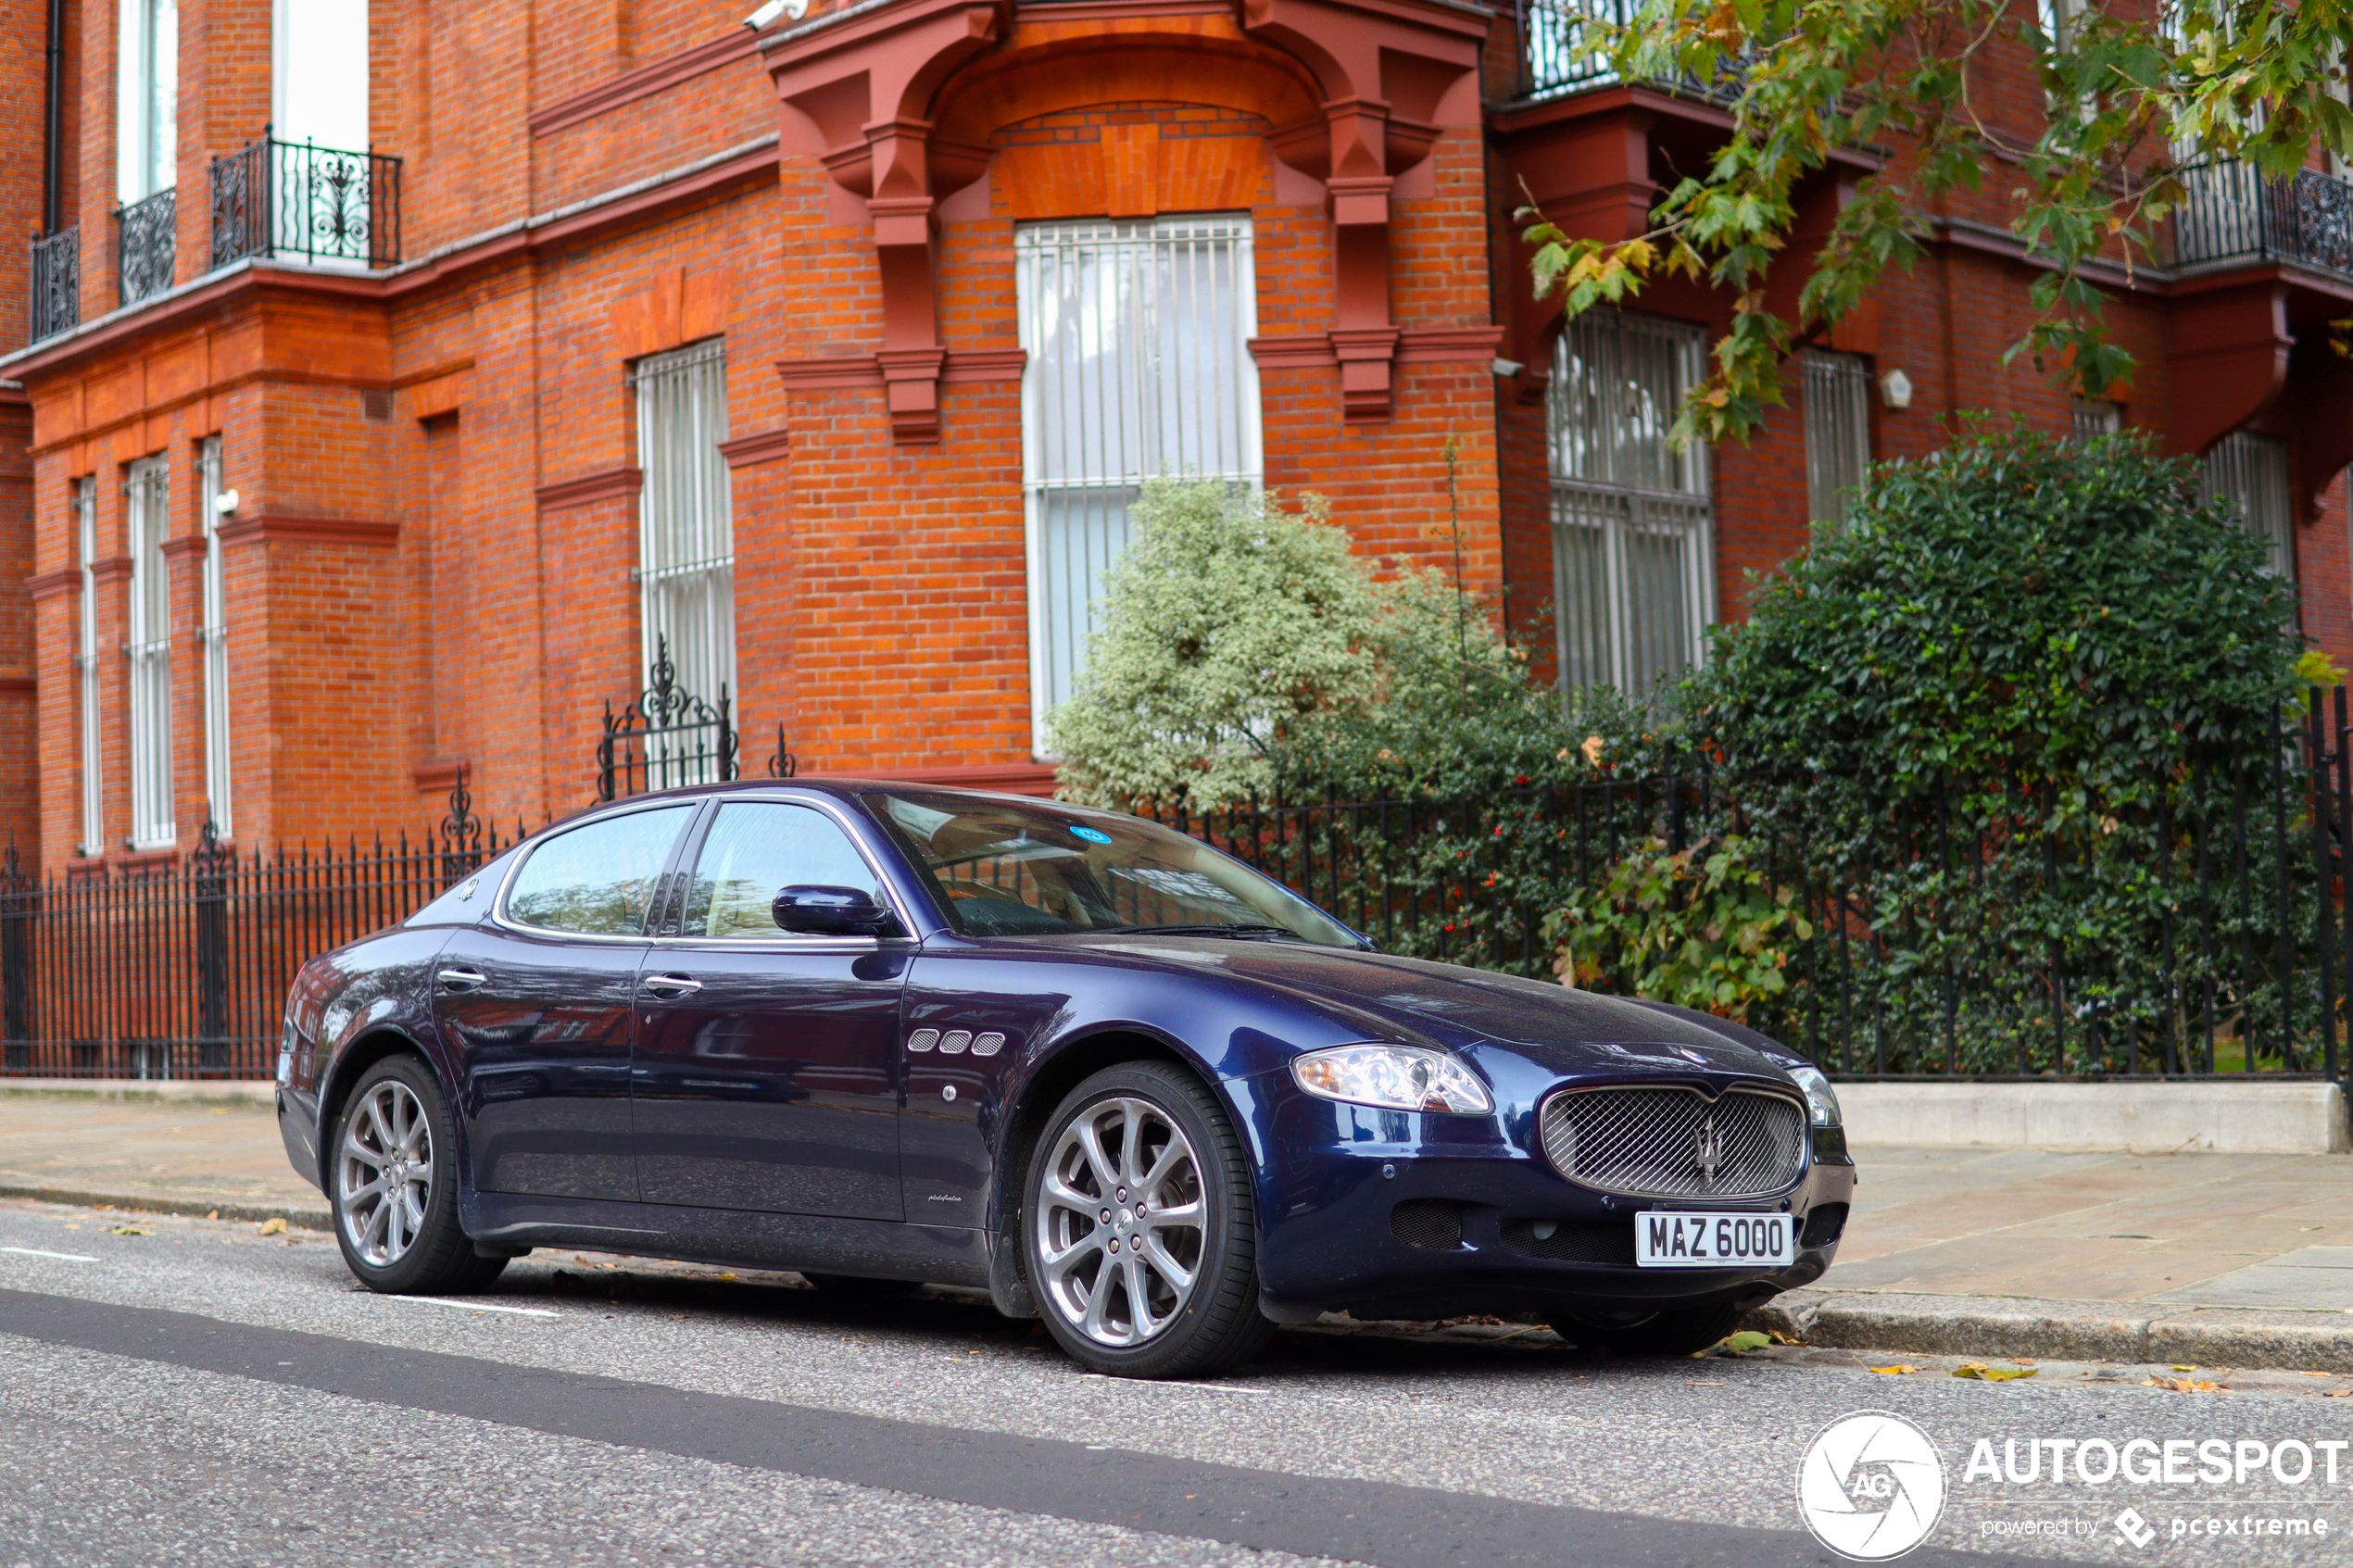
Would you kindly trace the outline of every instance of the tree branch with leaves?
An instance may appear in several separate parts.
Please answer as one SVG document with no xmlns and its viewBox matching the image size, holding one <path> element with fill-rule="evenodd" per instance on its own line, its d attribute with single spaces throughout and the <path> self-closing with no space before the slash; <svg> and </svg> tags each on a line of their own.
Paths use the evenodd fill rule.
<svg viewBox="0 0 2353 1568">
<path fill-rule="evenodd" d="M 1568 233 L 1531 203 L 1522 210 L 1538 298 L 1560 293 L 1567 315 L 1635 298 L 1649 281 L 1677 273 L 1731 295 L 1731 321 L 1675 423 L 1674 441 L 1746 439 L 1781 397 L 1783 362 L 1850 314 L 1892 269 L 1919 258 L 1939 208 L 2001 177 L 2009 230 L 2045 267 L 2031 295 L 2037 315 L 2005 358 L 2027 357 L 2087 396 L 2105 396 L 2134 366 L 2108 327 L 2102 270 L 2145 266 L 2160 257 L 2161 226 L 2183 206 L 2199 171 L 2236 161 L 2265 180 L 2291 176 L 2317 148 L 2353 157 L 2353 115 L 2344 97 L 2353 13 L 2349 0 L 2159 0 L 2163 14 L 2084 9 L 2056 27 L 2032 0 L 1647 0 L 1626 20 L 1570 18 L 1569 50 L 1607 56 L 1620 80 L 1702 87 L 1729 107 L 1735 124 L 1706 170 L 1680 179 L 1653 208 L 1646 233 L 1611 240 Z M 1768 307 L 1768 275 L 1791 252 L 1804 184 L 1856 154 L 1873 162 L 1829 223 L 1789 316 Z M 2024 46 L 2049 107 L 2037 135 L 2005 126 L 1982 108 L 2008 45 Z"/>
</svg>

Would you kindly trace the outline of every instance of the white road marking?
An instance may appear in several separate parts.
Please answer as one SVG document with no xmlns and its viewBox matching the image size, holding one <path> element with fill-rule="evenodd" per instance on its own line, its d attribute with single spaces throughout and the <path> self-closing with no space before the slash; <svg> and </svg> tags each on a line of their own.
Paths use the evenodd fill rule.
<svg viewBox="0 0 2353 1568">
<path fill-rule="evenodd" d="M 73 1261 L 95 1261 L 99 1260 L 93 1256 L 73 1254 L 20 1247 L 0 1247 L 0 1252 Z"/>
<path fill-rule="evenodd" d="M 485 1302 L 396 1295 L 394 1299 L 436 1305 L 471 1311 L 489 1311 L 551 1319 L 560 1318 L 562 1314 L 550 1311 L 493 1304 Z"/>
<path fill-rule="evenodd" d="M 1135 1387 L 1146 1386 L 1194 1392 L 1209 1392 L 1237 1395 L 1271 1395 L 1278 1392 L 1271 1389 L 1232 1386 L 1214 1384 L 1166 1381 L 1117 1377 L 1098 1374 L 1081 1374 L 1083 1377 L 1113 1382 Z"/>
</svg>

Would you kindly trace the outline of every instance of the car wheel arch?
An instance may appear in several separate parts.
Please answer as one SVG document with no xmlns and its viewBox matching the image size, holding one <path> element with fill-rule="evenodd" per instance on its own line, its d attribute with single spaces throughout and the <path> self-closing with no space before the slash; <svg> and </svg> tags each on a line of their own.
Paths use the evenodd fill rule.
<svg viewBox="0 0 2353 1568">
<path fill-rule="evenodd" d="M 1026 1073 L 1011 1099 L 995 1142 L 989 1208 L 993 1238 L 989 1289 L 998 1310 L 1016 1318 L 1039 1316 L 1026 1276 L 1020 1235 L 1020 1196 L 1034 1152 L 1053 1113 L 1072 1089 L 1100 1071 L 1132 1061 L 1158 1061 L 1180 1068 L 1199 1078 L 1231 1116 L 1237 1110 L 1217 1077 L 1201 1060 L 1159 1035 L 1134 1029 L 1109 1028 L 1066 1040 Z"/>
<path fill-rule="evenodd" d="M 391 1056 L 411 1055 L 425 1064 L 455 1111 L 457 1102 L 439 1063 L 422 1044 L 398 1028 L 380 1025 L 358 1036 L 336 1052 L 328 1079 L 321 1085 L 317 1111 L 319 1178 L 322 1187 L 327 1180 L 333 1142 L 332 1129 L 353 1088 L 371 1067 Z"/>
</svg>

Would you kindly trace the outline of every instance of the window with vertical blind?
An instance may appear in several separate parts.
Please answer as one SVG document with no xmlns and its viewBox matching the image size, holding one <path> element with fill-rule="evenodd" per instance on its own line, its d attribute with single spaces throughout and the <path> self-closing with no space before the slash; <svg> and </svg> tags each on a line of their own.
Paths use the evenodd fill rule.
<svg viewBox="0 0 2353 1568">
<path fill-rule="evenodd" d="M 2240 430 L 2225 437 L 2204 458 L 2200 498 L 2209 502 L 2220 501 L 2234 508 L 2247 528 L 2268 547 L 2270 570 L 2291 580 L 2296 575 L 2286 443 L 2277 439 Z"/>
<path fill-rule="evenodd" d="M 82 853 L 92 857 L 104 852 L 103 764 L 97 621 L 95 478 L 75 480 L 69 502 L 76 537 L 80 581 L 76 676 L 78 695 Z"/>
<path fill-rule="evenodd" d="M 1600 307 L 1570 320 L 1558 341 L 1547 399 L 1557 651 L 1563 686 L 1612 685 L 1639 696 L 1701 659 L 1703 632 L 1716 615 L 1708 453 L 1697 444 L 1677 452 L 1667 440 L 1683 396 L 1701 376 L 1705 339 L 1701 328 Z"/>
<path fill-rule="evenodd" d="M 171 783 L 170 595 L 168 565 L 162 546 L 170 533 L 170 463 L 159 456 L 130 466 L 125 489 L 128 538 L 132 564 L 125 646 L 128 661 L 132 847 L 168 846 L 175 840 Z"/>
<path fill-rule="evenodd" d="M 2119 433 L 2122 428 L 2122 408 L 2112 401 L 2077 398 L 2072 404 L 2071 433 L 2077 440 Z"/>
<path fill-rule="evenodd" d="M 214 435 L 200 443 L 196 465 L 198 520 L 206 547 L 203 558 L 198 636 L 203 657 L 205 778 L 209 821 L 222 838 L 233 834 L 228 656 L 223 550 L 218 533 L 220 516 L 218 501 L 224 487 L 221 437 Z"/>
<path fill-rule="evenodd" d="M 1248 341 L 1255 332 L 1255 288 L 1250 218 L 1247 213 L 1026 224 L 1016 230 L 1015 268 L 1019 333 L 1027 357 L 1022 387 L 1034 745 L 1041 755 L 1051 752 L 1046 718 L 1070 696 L 1094 627 L 1103 574 L 1129 540 L 1131 507 L 1147 477 L 1187 474 L 1254 486 L 1261 477 L 1259 391 Z"/>
<path fill-rule="evenodd" d="M 118 198 L 132 204 L 176 183 L 177 0 L 120 0 L 117 65 Z"/>
<path fill-rule="evenodd" d="M 1853 500 L 1851 493 L 1864 483 L 1871 456 L 1869 417 L 1872 379 L 1866 361 L 1858 356 L 1807 349 L 1801 356 L 1809 515 L 1814 522 L 1843 523 Z"/>
<path fill-rule="evenodd" d="M 715 706 L 723 696 L 732 698 L 736 684 L 730 471 L 717 446 L 728 437 L 724 341 L 713 339 L 639 360 L 633 370 L 642 486 L 639 514 L 639 585 L 643 664 L 650 672 L 666 651 L 679 688 Z M 670 737 L 700 759 L 683 763 L 690 776 L 662 773 L 668 784 L 710 782 L 696 772 L 717 767 L 717 749 L 689 737 Z"/>
</svg>

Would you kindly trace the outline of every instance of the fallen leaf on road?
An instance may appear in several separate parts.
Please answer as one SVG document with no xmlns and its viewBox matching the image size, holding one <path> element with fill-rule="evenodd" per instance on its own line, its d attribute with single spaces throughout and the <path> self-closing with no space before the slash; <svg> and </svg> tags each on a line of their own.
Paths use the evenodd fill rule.
<svg viewBox="0 0 2353 1568">
<path fill-rule="evenodd" d="M 285 1220 L 282 1217 L 272 1217 L 257 1226 L 257 1234 L 260 1236 L 274 1236 L 283 1234 L 287 1227 Z"/>
<path fill-rule="evenodd" d="M 130 1236 L 142 1236 L 154 1235 L 152 1231 L 135 1226 L 128 1225 L 110 1227 L 110 1234 Z"/>
<path fill-rule="evenodd" d="M 1950 1375 L 1958 1378 L 2000 1382 L 2030 1378 L 2036 1375 L 2036 1368 L 2002 1369 L 1991 1368 L 1984 1362 L 1969 1361 L 1953 1369 Z"/>
<path fill-rule="evenodd" d="M 1914 1374 L 1919 1369 L 1909 1363 L 1901 1363 L 1894 1365 L 1881 1367 L 1873 1367 L 1869 1370 L 1878 1374 L 1895 1375 Z"/>
<path fill-rule="evenodd" d="M 2026 1358 L 2010 1358 L 2011 1363 L 2016 1366 L 2024 1367 L 2033 1367 L 2037 1365 L 2035 1359 Z"/>
<path fill-rule="evenodd" d="M 2162 1387 L 2180 1392 L 2199 1392 L 2219 1391 L 2220 1386 L 2213 1381 L 2184 1378 L 2181 1379 L 2171 1379 L 2160 1377 L 2152 1377 L 2145 1381 L 2146 1385 Z"/>
<path fill-rule="evenodd" d="M 1713 1380 L 1692 1381 L 1687 1380 L 1687 1386 L 1727 1386 L 1722 1380 Z"/>
<path fill-rule="evenodd" d="M 1755 1331 L 1743 1331 L 1728 1336 L 1717 1345 L 1714 1349 L 1735 1354 L 1765 1348 L 1773 1343 L 1772 1336 Z"/>
<path fill-rule="evenodd" d="M 2191 1373 L 2200 1370 L 2196 1365 L 2171 1364 L 2171 1370 L 2184 1373 Z"/>
<path fill-rule="evenodd" d="M 2353 1397 L 2353 1390 L 2342 1389 L 2332 1389 L 2321 1391 L 2321 1397 L 2327 1398 L 2343 1398 Z"/>
</svg>

